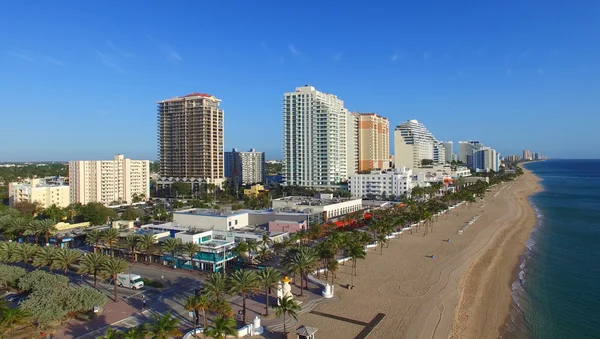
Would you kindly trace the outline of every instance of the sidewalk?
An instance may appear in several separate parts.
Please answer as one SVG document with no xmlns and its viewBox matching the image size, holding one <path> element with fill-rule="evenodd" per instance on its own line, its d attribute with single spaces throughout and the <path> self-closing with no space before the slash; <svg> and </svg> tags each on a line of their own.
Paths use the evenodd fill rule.
<svg viewBox="0 0 600 339">
<path fill-rule="evenodd" d="M 139 313 L 137 309 L 129 305 L 125 302 L 121 300 L 115 303 L 111 300 L 109 300 L 98 315 L 96 319 L 88 322 L 83 322 L 75 320 L 71 320 L 68 324 L 60 328 L 56 329 L 52 337 L 56 339 L 71 339 L 76 338 L 105 327 L 109 325 L 132 316 Z"/>
</svg>

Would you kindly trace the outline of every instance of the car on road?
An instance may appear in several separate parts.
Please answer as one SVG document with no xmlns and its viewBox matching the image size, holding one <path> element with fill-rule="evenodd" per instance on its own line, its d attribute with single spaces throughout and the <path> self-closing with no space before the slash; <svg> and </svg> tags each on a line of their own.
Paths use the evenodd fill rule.
<svg viewBox="0 0 600 339">
<path fill-rule="evenodd" d="M 144 287 L 144 283 L 142 278 L 140 275 L 136 274 L 124 273 L 120 273 L 117 277 L 117 282 L 118 286 L 123 287 L 127 287 L 136 290 L 136 289 L 140 289 Z"/>
</svg>

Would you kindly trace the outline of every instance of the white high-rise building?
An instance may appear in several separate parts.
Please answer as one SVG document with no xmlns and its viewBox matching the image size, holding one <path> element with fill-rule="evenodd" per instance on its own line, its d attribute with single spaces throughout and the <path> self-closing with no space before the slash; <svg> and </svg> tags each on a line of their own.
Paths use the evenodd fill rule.
<svg viewBox="0 0 600 339">
<path fill-rule="evenodd" d="M 453 158 L 454 153 L 453 142 L 451 141 L 442 141 L 441 143 L 443 146 L 445 150 L 445 162 L 450 163 L 454 160 L 454 156 Z"/>
<path fill-rule="evenodd" d="M 437 141 L 434 141 L 434 147 L 433 145 L 434 151 L 434 155 L 433 159 L 434 163 L 439 164 L 444 164 L 446 161 L 446 152 L 445 148 L 443 144 Z"/>
<path fill-rule="evenodd" d="M 469 167 L 472 167 L 472 158 L 473 152 L 478 150 L 482 148 L 483 144 L 478 141 L 474 141 L 459 141 L 459 157 L 458 159 Z"/>
<path fill-rule="evenodd" d="M 488 147 L 482 147 L 482 148 L 473 152 L 472 157 L 472 167 L 475 171 L 480 172 L 498 171 L 500 162 L 499 157 L 499 153 L 495 149 Z"/>
<path fill-rule="evenodd" d="M 99 202 L 108 205 L 119 203 L 126 204 L 131 204 L 136 196 L 140 201 L 147 200 L 150 196 L 150 185 L 149 164 L 149 160 L 131 160 L 119 154 L 114 156 L 114 160 L 86 161 L 69 161 L 69 170 L 70 202 L 85 204 L 92 202 Z"/>
<path fill-rule="evenodd" d="M 298 87 L 295 92 L 285 93 L 283 99 L 283 153 L 284 165 L 283 170 L 286 184 L 318 188 L 335 187 L 357 171 L 358 165 L 358 154 L 357 120 L 344 106 L 344 102 L 335 95 L 319 92 L 314 87 L 308 86 Z"/>
<path fill-rule="evenodd" d="M 264 152 L 258 152 L 254 149 L 251 149 L 247 152 L 240 152 L 235 148 L 230 152 L 225 152 L 225 176 L 232 181 L 234 185 L 238 186 L 257 183 L 263 183 L 265 180 L 266 169 Z"/>
<path fill-rule="evenodd" d="M 394 146 L 395 150 L 394 159 L 395 167 L 407 167 L 415 169 L 421 166 L 423 160 L 431 160 L 435 162 L 435 153 L 442 155 L 441 160 L 443 161 L 445 154 L 442 147 L 431 133 L 426 129 L 424 125 L 415 120 L 409 120 L 397 126 L 394 132 Z M 434 150 L 437 143 L 437 151 Z"/>
<path fill-rule="evenodd" d="M 389 171 L 373 170 L 367 174 L 355 174 L 351 176 L 348 182 L 350 192 L 353 197 L 368 197 L 372 196 L 379 197 L 383 195 L 387 197 L 397 197 L 411 193 L 412 188 L 412 181 L 413 171 L 405 167 L 400 168 L 395 168 Z"/>
</svg>

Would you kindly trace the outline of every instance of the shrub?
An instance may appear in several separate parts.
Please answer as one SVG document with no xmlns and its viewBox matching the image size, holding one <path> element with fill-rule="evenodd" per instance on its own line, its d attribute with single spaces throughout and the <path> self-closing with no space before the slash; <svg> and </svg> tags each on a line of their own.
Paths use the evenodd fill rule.
<svg viewBox="0 0 600 339">
<path fill-rule="evenodd" d="M 0 265 L 0 285 L 3 287 L 11 287 L 16 288 L 20 279 L 25 276 L 27 272 L 25 269 L 18 267 L 6 265 Z"/>
<path fill-rule="evenodd" d="M 156 288 L 164 288 L 165 286 L 162 282 L 156 281 L 151 280 L 147 278 L 142 278 L 143 283 L 144 281 L 144 286 Z"/>
<path fill-rule="evenodd" d="M 18 283 L 18 288 L 23 291 L 32 292 L 46 290 L 63 289 L 67 287 L 68 283 L 68 278 L 62 275 L 57 275 L 38 270 L 32 272 L 27 274 L 20 279 Z"/>
</svg>

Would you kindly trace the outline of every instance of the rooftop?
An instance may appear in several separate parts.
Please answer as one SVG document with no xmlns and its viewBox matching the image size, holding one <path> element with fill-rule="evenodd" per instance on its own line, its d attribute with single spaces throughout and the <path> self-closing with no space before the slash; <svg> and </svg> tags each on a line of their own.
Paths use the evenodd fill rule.
<svg viewBox="0 0 600 339">
<path fill-rule="evenodd" d="M 202 216 L 213 217 L 230 217 L 243 215 L 249 212 L 241 210 L 231 211 L 224 211 L 216 210 L 202 209 L 196 208 L 194 209 L 190 209 L 179 211 L 173 212 L 173 214 L 190 214 Z"/>
<path fill-rule="evenodd" d="M 283 202 L 294 205 L 299 206 L 325 206 L 343 202 L 354 200 L 362 200 L 359 198 L 337 198 L 335 197 L 331 199 L 323 198 L 318 198 L 302 196 L 291 196 L 287 197 L 280 198 L 272 200 L 275 202 Z"/>
</svg>

